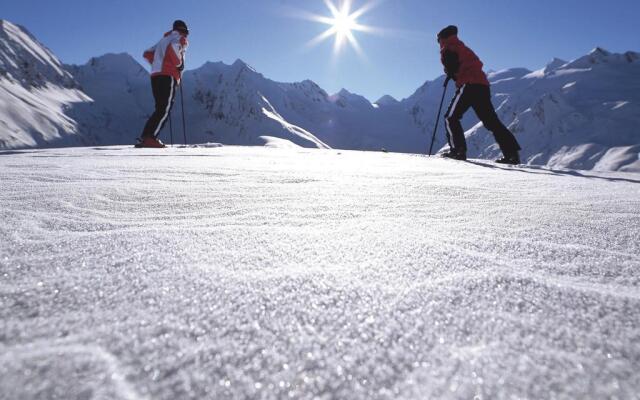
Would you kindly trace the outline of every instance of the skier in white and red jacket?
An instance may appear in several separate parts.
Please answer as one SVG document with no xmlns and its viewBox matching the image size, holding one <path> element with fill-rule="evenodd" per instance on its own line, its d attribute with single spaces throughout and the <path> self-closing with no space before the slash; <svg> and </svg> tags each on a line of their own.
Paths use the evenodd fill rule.
<svg viewBox="0 0 640 400">
<path fill-rule="evenodd" d="M 145 51 L 143 56 L 151 65 L 151 83 L 155 104 L 155 110 L 147 122 L 136 147 L 146 147 L 161 148 L 166 146 L 158 139 L 158 135 L 169 117 L 175 98 L 176 88 L 180 83 L 185 60 L 185 55 L 188 45 L 187 37 L 190 33 L 185 22 L 178 20 L 174 22 L 172 31 L 166 33 L 163 38 L 156 45 Z"/>
</svg>

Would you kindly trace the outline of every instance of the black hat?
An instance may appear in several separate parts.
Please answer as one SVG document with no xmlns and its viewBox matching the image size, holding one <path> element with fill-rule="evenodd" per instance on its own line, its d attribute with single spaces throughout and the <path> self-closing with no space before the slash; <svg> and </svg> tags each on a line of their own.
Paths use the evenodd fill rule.
<svg viewBox="0 0 640 400">
<path fill-rule="evenodd" d="M 445 28 L 439 32 L 437 36 L 438 40 L 445 39 L 451 36 L 457 35 L 458 33 L 458 29 L 455 25 L 450 25 Z"/>
<path fill-rule="evenodd" d="M 185 22 L 181 20 L 175 20 L 173 24 L 173 30 L 185 33 L 185 34 L 189 34 L 189 31 L 187 26 Z"/>
</svg>

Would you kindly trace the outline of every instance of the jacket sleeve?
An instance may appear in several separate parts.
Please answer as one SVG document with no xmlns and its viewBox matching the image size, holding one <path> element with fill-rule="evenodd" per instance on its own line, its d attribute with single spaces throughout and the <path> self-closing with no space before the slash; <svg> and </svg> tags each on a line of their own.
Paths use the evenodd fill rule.
<svg viewBox="0 0 640 400">
<path fill-rule="evenodd" d="M 154 46 L 144 51 L 143 56 L 150 64 L 153 64 L 155 56 L 155 52 L 156 46 Z"/>
<path fill-rule="evenodd" d="M 175 57 L 174 61 L 177 69 L 180 71 L 184 70 L 185 56 L 186 50 L 188 46 L 187 38 L 181 37 L 176 43 L 175 41 L 170 44 L 170 53 Z"/>
<path fill-rule="evenodd" d="M 180 71 L 184 70 L 185 66 L 186 50 L 187 52 L 188 45 L 188 41 L 186 37 L 181 37 L 180 40 L 180 56 L 181 62 L 179 66 Z"/>
<path fill-rule="evenodd" d="M 459 55 L 455 52 L 450 50 L 444 50 L 442 54 L 442 62 L 444 66 L 444 70 L 446 75 L 454 80 L 459 71 L 460 67 Z"/>
<path fill-rule="evenodd" d="M 169 43 L 166 50 L 165 61 L 168 65 L 174 66 L 179 69 L 182 64 L 182 60 L 179 47 L 177 43 Z"/>
</svg>

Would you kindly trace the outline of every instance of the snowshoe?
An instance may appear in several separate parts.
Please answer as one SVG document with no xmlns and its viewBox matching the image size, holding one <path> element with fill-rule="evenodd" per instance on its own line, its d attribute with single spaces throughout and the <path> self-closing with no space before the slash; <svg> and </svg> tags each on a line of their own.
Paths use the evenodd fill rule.
<svg viewBox="0 0 640 400">
<path fill-rule="evenodd" d="M 146 137 L 138 139 L 138 143 L 134 146 L 137 148 L 164 148 L 167 146 L 158 139 L 154 137 Z"/>
</svg>

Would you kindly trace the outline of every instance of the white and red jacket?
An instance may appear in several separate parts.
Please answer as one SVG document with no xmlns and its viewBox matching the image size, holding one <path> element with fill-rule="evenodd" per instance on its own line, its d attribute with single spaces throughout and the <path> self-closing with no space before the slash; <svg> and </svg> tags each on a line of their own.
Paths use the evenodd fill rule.
<svg viewBox="0 0 640 400">
<path fill-rule="evenodd" d="M 163 38 L 154 46 L 144 52 L 143 56 L 151 65 L 151 76 L 156 76 L 161 75 L 172 76 L 176 81 L 180 81 L 181 77 L 181 73 L 184 67 L 185 54 L 188 46 L 188 42 L 186 37 L 177 31 L 170 31 L 165 34 Z"/>
</svg>

